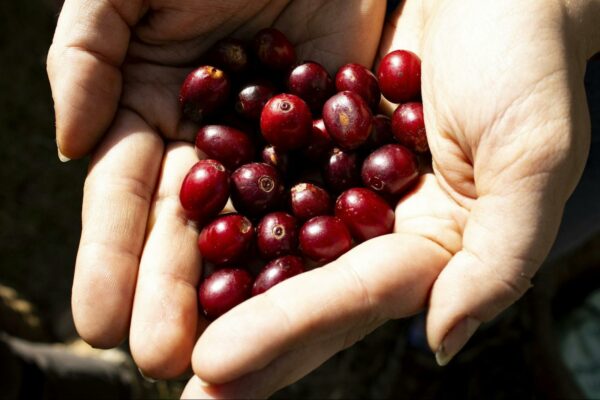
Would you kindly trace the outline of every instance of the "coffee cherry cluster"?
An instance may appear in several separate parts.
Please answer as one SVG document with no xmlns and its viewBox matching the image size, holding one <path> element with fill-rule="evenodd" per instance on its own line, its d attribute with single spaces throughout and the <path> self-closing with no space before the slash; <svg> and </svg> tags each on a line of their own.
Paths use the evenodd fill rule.
<svg viewBox="0 0 600 400">
<path fill-rule="evenodd" d="M 190 169 L 181 186 L 180 200 L 187 217 L 201 227 L 198 244 L 207 271 L 199 289 L 199 300 L 205 316 L 213 320 L 250 296 L 262 293 L 278 283 L 311 268 L 336 259 L 357 243 L 392 232 L 394 224 L 393 204 L 419 179 L 418 153 L 428 152 L 420 94 L 420 59 L 409 51 L 397 50 L 383 58 L 376 75 L 364 66 L 353 63 L 342 66 L 333 79 L 322 65 L 311 60 L 297 65 L 295 48 L 280 31 L 269 28 L 258 32 L 250 44 L 229 37 L 217 43 L 206 53 L 204 65 L 189 73 L 181 88 L 179 100 L 184 117 L 201 125 L 194 143 L 201 160 Z M 391 101 L 400 104 L 391 119 L 377 112 L 382 95 Z M 229 199 L 234 210 L 225 206 Z"/>
</svg>

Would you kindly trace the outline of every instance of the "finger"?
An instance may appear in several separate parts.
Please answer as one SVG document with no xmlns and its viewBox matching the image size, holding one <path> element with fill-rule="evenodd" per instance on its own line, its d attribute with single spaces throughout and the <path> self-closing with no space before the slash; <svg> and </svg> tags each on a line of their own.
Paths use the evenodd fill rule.
<svg viewBox="0 0 600 400">
<path fill-rule="evenodd" d="M 82 220 L 82 232 L 76 264 L 72 296 L 73 315 L 78 332 L 84 340 L 97 347 L 111 347 L 116 345 L 126 336 L 129 323 L 139 259 L 143 244 L 149 207 L 158 175 L 164 142 L 136 115 L 124 110 L 117 117 L 107 136 L 94 156 L 84 189 Z"/>
<path fill-rule="evenodd" d="M 217 384 L 224 383 L 265 367 L 280 355 L 302 347 L 346 333 L 354 329 L 363 330 L 391 318 L 399 318 L 416 312 L 424 306 L 432 282 L 449 257 L 448 252 L 437 244 L 419 236 L 407 234 L 391 234 L 365 242 L 336 261 L 325 266 L 297 276 L 286 281 L 266 292 L 243 303 L 212 323 L 200 338 L 192 358 L 193 369 L 202 380 Z"/>
<path fill-rule="evenodd" d="M 236 399 L 247 398 L 256 399 L 269 397 L 278 390 L 297 381 L 322 364 L 336 353 L 363 338 L 363 336 L 376 328 L 378 324 L 367 328 L 355 327 L 351 331 L 293 350 L 278 357 L 262 369 L 249 373 L 229 382 L 223 384 L 213 385 L 203 382 L 196 375 L 191 379 L 185 389 L 182 398 L 225 398 Z"/>
<path fill-rule="evenodd" d="M 185 174 L 198 159 L 195 150 L 190 144 L 175 143 L 168 146 L 165 155 L 162 172 L 151 213 L 151 226 L 141 258 L 132 316 L 130 336 L 130 348 L 135 362 L 145 375 L 157 379 L 167 379 L 180 375 L 188 368 L 196 338 L 196 331 L 198 322 L 197 293 L 196 287 L 200 276 L 201 266 L 201 259 L 197 244 L 198 229 L 186 219 L 179 201 L 179 190 Z"/>
<path fill-rule="evenodd" d="M 427 333 L 430 346 L 436 353 L 436 359 L 440 365 L 445 365 L 465 344 L 482 322 L 489 321 L 522 296 L 531 286 L 531 279 L 549 250 L 557 232 L 562 212 L 561 206 L 545 207 L 536 192 L 522 195 L 481 196 L 476 202 L 470 213 L 464 233 L 462 250 L 455 255 L 441 273 L 433 286 L 427 320 Z"/>
<path fill-rule="evenodd" d="M 130 34 L 130 27 L 135 24 L 144 13 L 144 1 L 74 0 L 67 0 L 64 4 L 47 60 L 47 69 L 54 100 L 56 120 L 57 144 L 61 153 L 68 158 L 78 158 L 88 153 L 111 124 L 116 111 L 122 83 L 120 68 L 127 51 Z"/>
</svg>

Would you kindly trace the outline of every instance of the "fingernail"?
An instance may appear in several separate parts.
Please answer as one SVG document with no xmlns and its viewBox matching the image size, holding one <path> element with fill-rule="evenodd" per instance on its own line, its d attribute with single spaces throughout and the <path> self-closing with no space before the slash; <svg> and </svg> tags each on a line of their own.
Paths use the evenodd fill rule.
<svg viewBox="0 0 600 400">
<path fill-rule="evenodd" d="M 150 377 L 146 376 L 140 368 L 138 368 L 138 371 L 141 377 L 146 381 L 150 383 L 154 383 L 158 381 L 157 380 Z"/>
<path fill-rule="evenodd" d="M 58 157 L 60 161 L 64 163 L 70 161 L 71 159 L 62 154 L 60 149 L 57 146 Z"/>
<path fill-rule="evenodd" d="M 449 363 L 452 359 L 464 346 L 482 323 L 478 320 L 470 317 L 467 317 L 459 322 L 454 328 L 449 331 L 439 348 L 434 355 L 439 366 L 444 366 Z"/>
</svg>

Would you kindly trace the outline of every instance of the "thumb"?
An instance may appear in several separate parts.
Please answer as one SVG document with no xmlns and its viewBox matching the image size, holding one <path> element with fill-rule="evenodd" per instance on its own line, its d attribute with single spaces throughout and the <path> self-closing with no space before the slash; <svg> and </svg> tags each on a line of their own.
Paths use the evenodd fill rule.
<svg viewBox="0 0 600 400">
<path fill-rule="evenodd" d="M 142 0 L 126 1 L 94 0 L 67 0 L 64 4 L 47 60 L 47 70 L 52 92 L 55 108 L 57 144 L 61 161 L 83 156 L 90 151 L 112 122 L 121 92 L 122 80 L 120 68 L 127 52 L 130 36 L 130 27 L 137 23 L 145 11 Z"/>
<path fill-rule="evenodd" d="M 562 200 L 550 200 L 541 192 L 515 191 L 509 194 L 480 196 L 474 203 L 464 229 L 462 249 L 454 255 L 438 277 L 432 288 L 427 319 L 427 334 L 430 346 L 435 351 L 438 364 L 445 366 L 466 343 L 482 322 L 489 321 L 522 296 L 531 286 L 530 281 L 552 245 L 561 219 L 563 204 Z"/>
</svg>

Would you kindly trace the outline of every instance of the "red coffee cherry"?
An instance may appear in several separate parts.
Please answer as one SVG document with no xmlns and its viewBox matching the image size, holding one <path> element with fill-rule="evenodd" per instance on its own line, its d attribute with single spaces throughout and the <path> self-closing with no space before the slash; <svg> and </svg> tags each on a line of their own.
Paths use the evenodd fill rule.
<svg viewBox="0 0 600 400">
<path fill-rule="evenodd" d="M 208 159 L 200 161 L 193 166 L 184 179 L 180 191 L 180 202 L 186 214 L 187 218 L 201 223 L 218 214 L 224 207 L 227 202 L 229 195 L 229 175 L 224 166 L 217 161 Z"/>
<path fill-rule="evenodd" d="M 289 150 L 298 149 L 306 145 L 312 130 L 312 116 L 308 107 L 304 101 L 297 96 L 289 94 L 280 94 L 270 99 L 265 106 L 261 114 L 260 123 L 262 135 L 269 143 L 282 150 Z"/>
<path fill-rule="evenodd" d="M 410 51 L 402 50 L 396 50 L 386 55 L 382 60 L 379 66 L 377 76 L 379 80 L 379 86 L 385 98 L 394 103 L 400 103 L 409 101 L 419 97 L 421 89 L 421 62 L 418 56 Z"/>
<path fill-rule="evenodd" d="M 228 214 L 219 217 L 207 225 L 201 230 L 198 241 L 198 247 L 204 260 L 217 264 L 226 264 L 239 261 L 249 250 L 254 238 L 254 229 L 252 223 L 245 217 L 239 214 Z"/>
<path fill-rule="evenodd" d="M 418 153 L 425 153 L 429 151 L 423 113 L 423 105 L 419 102 L 410 102 L 399 105 L 393 114 L 392 119 L 392 132 L 395 137 L 401 144 Z"/>
<path fill-rule="evenodd" d="M 305 271 L 301 257 L 287 255 L 271 261 L 263 268 L 256 278 L 252 290 L 252 296 L 258 295 L 266 291 L 277 284 L 281 282 Z"/>
<path fill-rule="evenodd" d="M 341 147 L 348 150 L 353 150 L 365 143 L 370 133 L 372 125 L 372 114 L 366 102 L 358 94 L 348 91 L 344 91 L 332 96 L 325 104 L 323 108 L 323 118 L 327 131 L 336 143 Z"/>
<path fill-rule="evenodd" d="M 248 135 L 237 129 L 223 125 L 206 125 L 199 129 L 196 137 L 195 144 L 196 149 L 200 157 L 207 157 L 219 160 L 228 169 L 232 171 L 242 165 L 252 161 L 255 154 L 254 146 Z"/>
<path fill-rule="evenodd" d="M 361 96 L 367 103 L 371 109 L 371 110 L 376 111 L 379 105 L 381 94 L 377 79 L 371 71 L 362 65 L 354 63 L 343 65 L 338 71 L 335 78 L 335 85 L 338 92 L 347 91 L 351 91 Z"/>
<path fill-rule="evenodd" d="M 216 271 L 205 279 L 200 285 L 198 294 L 201 307 L 204 315 L 210 320 L 214 320 L 250 297 L 253 283 L 252 277 L 246 270 L 237 268 L 224 268 Z"/>
<path fill-rule="evenodd" d="M 370 190 L 365 188 L 353 188 L 346 191 L 339 196 L 336 202 L 335 211 L 335 215 L 343 221 L 349 229 L 354 239 L 360 242 L 392 232 L 394 225 L 394 212 L 385 200 Z"/>
<path fill-rule="evenodd" d="M 318 216 L 307 221 L 301 228 L 299 239 L 302 253 L 309 258 L 317 262 L 329 262 L 334 260 L 352 248 L 352 238 L 346 226 L 339 218 L 331 216 Z"/>
<path fill-rule="evenodd" d="M 370 154 L 364 161 L 361 174 L 363 183 L 369 188 L 382 194 L 389 195 L 396 198 L 409 189 L 418 179 L 419 174 L 417 157 L 410 150 L 403 146 L 395 144 L 390 144 L 384 146 Z"/>
<path fill-rule="evenodd" d="M 205 117 L 212 114 L 226 103 L 230 89 L 230 83 L 228 78 L 223 71 L 211 66 L 201 66 L 189 74 L 185 80 L 180 90 L 179 101 L 182 108 L 183 115 L 189 119 L 198 123 L 202 122 Z"/>
</svg>

